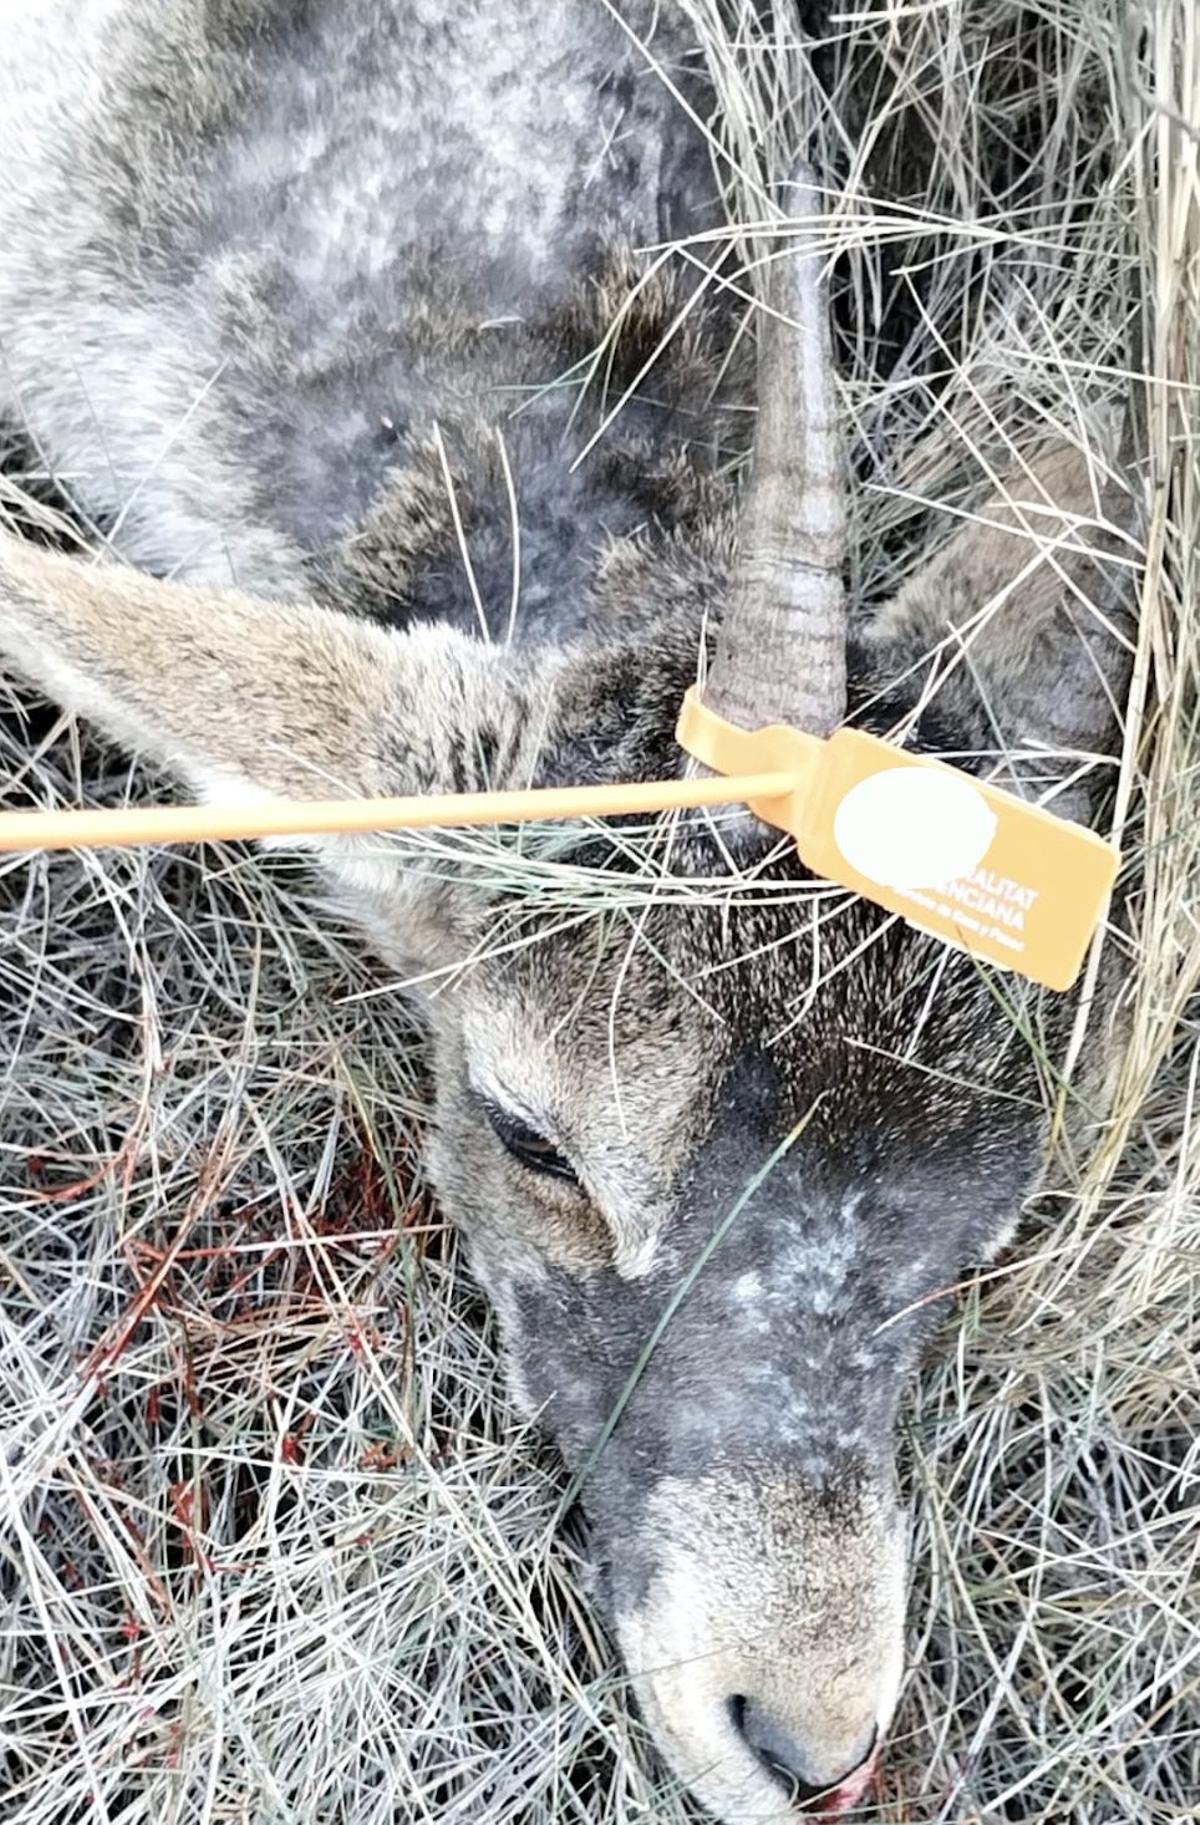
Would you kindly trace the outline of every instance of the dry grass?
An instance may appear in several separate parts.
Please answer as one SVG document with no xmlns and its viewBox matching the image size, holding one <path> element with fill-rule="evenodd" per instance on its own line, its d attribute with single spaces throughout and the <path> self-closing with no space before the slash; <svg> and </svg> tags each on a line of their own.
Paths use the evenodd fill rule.
<svg viewBox="0 0 1200 1825">
<path fill-rule="evenodd" d="M 0 1359 L 7 1435 L 0 1463 L 0 1745 L 13 1825 L 243 1821 L 368 1825 L 397 1818 L 516 1825 L 684 1820 L 695 1815 L 656 1767 L 588 1601 L 583 1561 L 553 1521 L 564 1481 L 556 1463 L 505 1407 L 490 1329 L 420 1185 L 420 1036 L 394 994 L 360 995 L 370 978 L 356 946 L 318 916 L 288 864 L 213 851 L 7 862 L 0 871 Z M 930 503 L 957 503 L 1033 429 L 1096 427 L 1132 397 L 1143 422 L 1139 656 L 1114 812 L 1134 888 L 1107 940 L 1123 958 L 1130 999 L 1114 1121 L 1093 1158 L 1060 1157 L 1014 1257 L 979 1283 L 908 1408 L 904 1456 L 917 1516 L 910 1673 L 877 1814 L 886 1821 L 1181 1822 L 1200 1796 L 1200 1526 L 1198 983 L 1200 973 L 1200 747 L 1195 740 L 1200 600 L 1200 23 L 1189 0 L 890 1 L 836 9 L 820 51 L 739 9 L 693 0 L 721 80 L 730 187 L 751 261 L 765 215 L 760 180 L 805 102 L 838 198 L 830 220 L 858 479 L 855 556 L 864 600 L 880 599 L 948 524 Z M 0 771 L 13 801 L 65 805 L 153 795 L 157 783 L 15 697 L 0 725 Z M 508 859 L 526 886 L 584 910 L 613 883 Z M 479 836 L 455 845 L 493 871 L 498 851 Z M 830 99 L 812 104 L 811 63 Z"/>
</svg>

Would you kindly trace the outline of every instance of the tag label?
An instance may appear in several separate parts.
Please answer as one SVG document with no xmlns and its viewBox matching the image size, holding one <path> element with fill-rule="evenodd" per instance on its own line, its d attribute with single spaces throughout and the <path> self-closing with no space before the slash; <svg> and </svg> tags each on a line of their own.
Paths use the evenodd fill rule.
<svg viewBox="0 0 1200 1825">
<path fill-rule="evenodd" d="M 750 803 L 755 814 L 793 835 L 803 862 L 820 876 L 860 895 L 949 943 L 1059 991 L 1072 986 L 1112 888 L 1120 859 L 1115 849 L 1094 833 L 936 760 L 906 752 L 862 731 L 842 727 L 826 742 L 782 725 L 751 731 L 737 729 L 707 709 L 692 689 L 686 696 L 677 736 L 687 751 L 718 773 L 785 770 L 796 782 L 787 796 Z"/>
<path fill-rule="evenodd" d="M 923 930 L 1055 989 L 1066 989 L 1074 980 L 1115 878 L 1119 858 L 1113 848 L 1093 833 L 929 758 L 905 753 L 861 731 L 841 729 L 826 744 L 798 842 L 802 858 L 814 871 L 901 915 Z"/>
</svg>

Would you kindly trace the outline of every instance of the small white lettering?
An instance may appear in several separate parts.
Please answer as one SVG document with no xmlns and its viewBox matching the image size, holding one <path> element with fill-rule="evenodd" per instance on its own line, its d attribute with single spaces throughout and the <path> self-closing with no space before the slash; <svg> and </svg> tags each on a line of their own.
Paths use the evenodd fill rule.
<svg viewBox="0 0 1200 1825">
<path fill-rule="evenodd" d="M 1014 936 L 1012 931 L 999 924 L 989 924 L 973 916 L 971 911 L 966 910 L 961 899 L 956 905 L 934 897 L 939 891 L 935 889 L 928 893 L 920 890 L 898 888 L 894 890 L 899 897 L 918 905 L 952 925 L 986 938 L 1004 948 L 1019 954 L 1025 949 L 1024 939 Z M 993 903 L 990 896 L 981 896 L 984 903 L 976 908 L 990 917 L 996 916 L 990 909 Z M 1017 929 L 1024 931 L 1023 916 L 1018 914 L 1016 921 Z"/>
</svg>

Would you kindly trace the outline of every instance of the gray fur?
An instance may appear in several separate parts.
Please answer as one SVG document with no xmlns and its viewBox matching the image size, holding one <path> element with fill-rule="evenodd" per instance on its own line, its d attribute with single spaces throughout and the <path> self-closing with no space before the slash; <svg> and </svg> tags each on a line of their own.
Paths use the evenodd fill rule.
<svg viewBox="0 0 1200 1825">
<path fill-rule="evenodd" d="M 719 219 L 707 147 L 600 0 L 533 9 L 494 1 L 37 0 L 10 20 L 0 90 L 0 409 L 34 440 L 127 567 L 70 560 L 0 537 L 0 650 L 52 695 L 173 766 L 201 792 L 302 796 L 639 778 L 681 769 L 673 719 L 730 585 L 737 530 L 728 474 L 754 387 L 719 298 L 706 297 L 596 451 L 573 469 L 606 395 L 560 386 L 619 320 L 607 397 L 636 373 L 697 281 L 667 268 L 647 283 L 636 247 Z M 793 1125 L 807 1124 L 695 1281 L 584 1489 L 611 1610 L 651 1723 L 678 1772 L 718 1816 L 740 1821 L 790 1810 L 771 1755 L 812 1788 L 846 1776 L 894 1704 L 902 1651 L 903 1534 L 892 1473 L 892 1427 L 904 1383 L 955 1282 L 1002 1244 L 1036 1182 L 1045 1128 L 1031 1028 L 1054 1058 L 1074 1009 L 980 968 L 855 901 L 808 898 L 799 862 L 761 837 L 738 852 L 758 872 L 717 904 L 651 905 L 639 929 L 601 918 L 570 932 L 471 883 L 405 871 L 384 841 L 326 844 L 319 857 L 394 967 L 429 971 L 476 956 L 428 998 L 437 1090 L 436 1183 L 505 1328 L 514 1391 L 582 1465 L 664 1305 L 735 1198 Z M 1086 616 L 1084 591 L 1116 610 L 1101 498 L 1080 462 L 1055 451 L 1011 487 L 1018 497 L 1074 517 L 1066 570 L 988 510 L 849 647 L 850 704 L 869 725 L 951 753 L 1111 748 L 1123 675 L 1121 649 Z M 580 1184 L 533 1175 L 492 1132 L 485 1104 L 514 1109 L 572 1159 Z M 702 111 L 710 106 L 681 14 L 647 5 L 628 14 Z M 728 853 L 699 818 L 662 849 L 671 872 L 730 874 Z M 945 689 L 923 705 L 929 651 L 955 624 L 970 630 Z M 513 563 L 511 477 L 521 525 L 521 601 L 512 644 L 505 643 Z M 493 954 L 497 922 L 517 919 L 534 944 Z M 459 547 L 452 492 L 490 640 Z"/>
</svg>

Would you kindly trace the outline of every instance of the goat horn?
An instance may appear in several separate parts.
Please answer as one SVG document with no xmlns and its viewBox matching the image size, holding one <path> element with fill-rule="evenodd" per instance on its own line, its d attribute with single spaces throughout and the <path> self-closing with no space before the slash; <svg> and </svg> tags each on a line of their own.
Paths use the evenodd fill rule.
<svg viewBox="0 0 1200 1825">
<path fill-rule="evenodd" d="M 739 545 L 730 598 L 704 694 L 706 703 L 725 719 L 747 729 L 782 721 L 824 738 L 844 720 L 846 696 L 845 655 L 846 621 L 842 573 L 845 545 L 844 487 L 827 295 L 821 258 L 808 237 L 798 250 L 774 255 L 768 269 L 759 334 L 758 415 L 752 470 L 739 515 Z M 811 171 L 803 163 L 793 167 L 790 181 L 797 211 L 814 217 L 820 208 Z"/>
</svg>

